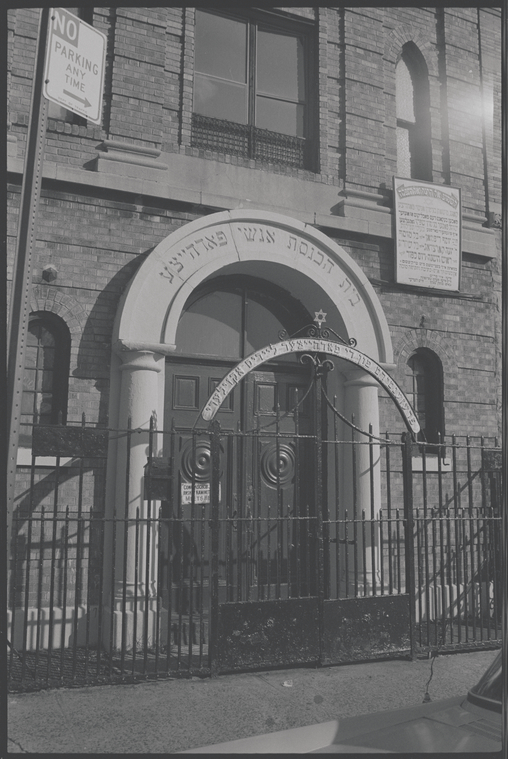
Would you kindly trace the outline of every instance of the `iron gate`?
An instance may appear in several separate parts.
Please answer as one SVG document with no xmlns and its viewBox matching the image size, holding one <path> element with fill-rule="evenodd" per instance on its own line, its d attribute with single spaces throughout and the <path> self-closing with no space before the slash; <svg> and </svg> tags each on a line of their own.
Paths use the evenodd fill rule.
<svg viewBox="0 0 508 759">
<path fill-rule="evenodd" d="M 254 429 L 225 429 L 215 420 L 208 429 L 172 428 L 171 441 L 161 445 L 167 457 L 148 461 L 146 475 L 146 497 L 162 500 L 166 533 L 160 552 L 162 558 L 159 582 L 171 618 L 187 620 L 189 629 L 207 630 L 211 670 L 220 672 L 251 667 L 348 661 L 410 652 L 413 611 L 409 590 L 413 586 L 411 552 L 412 531 L 401 505 L 408 500 L 408 462 L 400 462 L 398 508 L 393 509 L 390 494 L 383 509 L 381 502 L 381 459 L 390 467 L 390 441 L 358 429 L 352 421 L 345 426 L 352 436 L 341 440 L 345 420 L 327 396 L 322 378 L 331 363 L 309 355 L 315 366 L 309 387 L 300 399 L 297 386 L 282 409 L 274 393 L 269 403 L 254 404 Z"/>
</svg>

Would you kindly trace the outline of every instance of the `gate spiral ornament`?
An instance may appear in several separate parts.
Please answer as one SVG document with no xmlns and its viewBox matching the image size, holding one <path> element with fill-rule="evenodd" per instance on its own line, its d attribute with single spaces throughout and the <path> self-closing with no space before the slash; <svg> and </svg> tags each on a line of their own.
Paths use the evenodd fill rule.
<svg viewBox="0 0 508 759">
<path fill-rule="evenodd" d="M 260 464 L 261 474 L 266 483 L 270 486 L 285 485 L 292 481 L 294 477 L 296 462 L 295 452 L 292 446 L 284 444 L 278 444 L 273 443 L 264 448 L 261 457 Z"/>
<path fill-rule="evenodd" d="M 192 440 L 187 442 L 182 453 L 181 465 L 184 476 L 190 481 L 193 479 L 200 482 L 209 481 L 211 476 L 211 447 L 209 441 L 203 440 L 198 442 L 197 440 L 193 446 Z"/>
</svg>

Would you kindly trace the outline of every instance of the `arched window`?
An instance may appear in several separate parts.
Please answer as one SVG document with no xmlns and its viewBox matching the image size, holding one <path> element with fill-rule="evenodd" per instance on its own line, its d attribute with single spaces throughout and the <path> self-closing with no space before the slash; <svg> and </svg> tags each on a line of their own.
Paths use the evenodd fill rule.
<svg viewBox="0 0 508 759">
<path fill-rule="evenodd" d="M 31 432 L 33 424 L 57 424 L 66 422 L 70 349 L 70 332 L 61 318 L 51 313 L 37 312 L 30 316 L 28 328 L 23 389 L 20 437 L 20 447 L 31 447 Z"/>
<path fill-rule="evenodd" d="M 401 57 L 396 67 L 396 106 L 397 128 L 397 172 L 399 176 L 428 181 L 432 181 L 432 160 L 430 132 L 430 106 L 428 76 L 426 65 L 421 54 L 414 43 L 409 42 L 404 45 Z"/>
<path fill-rule="evenodd" d="M 227 358 L 237 361 L 270 342 L 277 341 L 279 332 L 284 329 L 291 334 L 312 320 L 304 308 L 280 288 L 253 277 L 220 277 L 200 288 L 189 298 L 179 322 L 176 337 L 176 354 L 189 354 Z M 288 355 L 279 358 L 284 361 L 295 359 Z"/>
<path fill-rule="evenodd" d="M 437 355 L 427 348 L 418 348 L 408 359 L 406 367 L 406 392 L 419 420 L 421 427 L 418 439 L 431 443 L 438 443 L 443 441 L 444 431 L 443 387 L 443 374 L 441 362 Z"/>
</svg>

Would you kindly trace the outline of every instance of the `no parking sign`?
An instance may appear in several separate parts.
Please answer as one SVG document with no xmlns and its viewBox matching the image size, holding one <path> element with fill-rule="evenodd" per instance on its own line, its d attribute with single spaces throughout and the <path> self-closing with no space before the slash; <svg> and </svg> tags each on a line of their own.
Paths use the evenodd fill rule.
<svg viewBox="0 0 508 759">
<path fill-rule="evenodd" d="M 43 93 L 45 97 L 94 123 L 99 124 L 101 120 L 105 62 L 106 38 L 104 34 L 65 9 L 57 8 L 51 10 L 51 16 L 47 50 Z"/>
</svg>

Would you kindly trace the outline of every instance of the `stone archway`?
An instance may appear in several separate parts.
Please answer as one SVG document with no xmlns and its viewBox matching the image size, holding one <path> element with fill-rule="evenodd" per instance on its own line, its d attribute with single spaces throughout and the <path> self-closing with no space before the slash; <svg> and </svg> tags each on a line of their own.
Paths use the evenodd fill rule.
<svg viewBox="0 0 508 759">
<path fill-rule="evenodd" d="M 149 345 L 166 353 L 173 347 L 177 323 L 186 298 L 204 279 L 233 263 L 251 261 L 273 261 L 300 272 L 319 285 L 336 303 L 349 334 L 356 332 L 359 349 L 381 363 L 392 363 L 391 339 L 385 317 L 378 299 L 367 278 L 346 251 L 316 229 L 286 216 L 258 211 L 231 211 L 207 216 L 172 233 L 155 248 L 133 278 L 120 303 L 114 333 L 114 341 L 121 350 L 137 349 Z"/>
<path fill-rule="evenodd" d="M 133 428 L 147 428 L 152 414 L 163 420 L 165 359 L 174 352 L 177 325 L 187 298 L 203 281 L 229 270 L 244 271 L 257 267 L 264 273 L 276 270 L 289 280 L 297 278 L 305 284 L 300 295 L 304 299 L 306 289 L 324 299 L 334 309 L 346 337 L 355 336 L 359 350 L 387 369 L 392 369 L 393 354 L 389 329 L 380 303 L 366 276 L 346 251 L 316 229 L 289 217 L 260 211 L 238 210 L 210 215 L 184 226 L 164 239 L 149 255 L 135 275 L 120 301 L 114 328 L 111 373 L 110 427 L 126 430 L 128 420 Z M 128 448 L 124 437 L 111 441 L 108 460 L 107 505 L 119 515 L 133 516 L 137 509 L 144 515 L 143 477 L 148 441 L 147 434 L 137 433 Z M 347 371 L 344 386 L 345 399 L 359 426 L 366 429 L 373 422 L 373 432 L 378 433 L 378 383 L 359 368 Z M 122 538 L 115 559 L 115 596 L 146 595 L 156 584 L 154 568 L 146 577 L 144 571 L 124 563 Z M 156 540 L 151 543 L 154 558 L 140 557 L 143 567 L 156 566 Z M 363 486 L 368 499 L 368 475 L 359 485 L 360 501 Z M 304 303 L 310 311 L 323 307 L 322 303 Z M 113 598 L 110 613 L 115 617 L 115 602 Z M 366 461 L 359 465 L 367 473 L 368 465 Z M 129 536 L 124 545 L 129 549 Z"/>
</svg>

